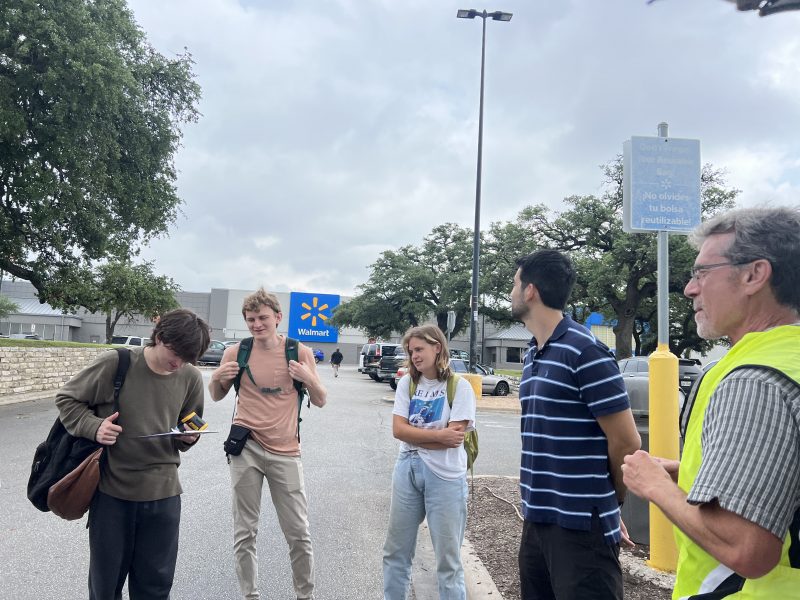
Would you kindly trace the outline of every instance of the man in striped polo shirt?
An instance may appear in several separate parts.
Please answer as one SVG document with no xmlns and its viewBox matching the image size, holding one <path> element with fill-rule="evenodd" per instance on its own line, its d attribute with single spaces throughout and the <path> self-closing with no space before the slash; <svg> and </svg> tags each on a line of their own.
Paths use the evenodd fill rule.
<svg viewBox="0 0 800 600">
<path fill-rule="evenodd" d="M 511 297 L 512 313 L 533 335 L 526 358 L 520 387 L 522 448 L 520 482 L 524 522 L 519 557 L 522 600 L 574 600 L 609 599 L 622 600 L 623 596 L 619 551 L 620 540 L 630 543 L 621 524 L 619 507 L 626 496 L 620 469 L 624 456 L 640 448 L 641 441 L 634 422 L 624 385 L 614 355 L 584 327 L 562 314 L 577 276 L 569 258 L 554 250 L 540 250 L 518 260 Z"/>
</svg>

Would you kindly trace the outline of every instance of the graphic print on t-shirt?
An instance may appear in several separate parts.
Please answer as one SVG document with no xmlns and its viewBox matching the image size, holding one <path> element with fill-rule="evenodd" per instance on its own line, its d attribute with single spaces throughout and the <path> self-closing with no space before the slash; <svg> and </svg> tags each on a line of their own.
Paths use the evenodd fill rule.
<svg viewBox="0 0 800 600">
<path fill-rule="evenodd" d="M 441 396 L 433 399 L 425 399 L 415 398 L 410 401 L 408 423 L 416 427 L 425 427 L 442 419 L 442 415 L 444 402 L 444 396 Z"/>
</svg>

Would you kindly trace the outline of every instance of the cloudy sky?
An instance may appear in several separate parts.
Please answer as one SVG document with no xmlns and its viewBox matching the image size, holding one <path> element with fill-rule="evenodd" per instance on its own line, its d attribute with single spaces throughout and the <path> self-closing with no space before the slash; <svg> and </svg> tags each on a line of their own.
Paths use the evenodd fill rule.
<svg viewBox="0 0 800 600">
<path fill-rule="evenodd" d="M 419 242 L 436 224 L 447 221 L 473 226 L 480 67 L 481 21 L 456 19 L 457 8 L 512 11 L 510 23 L 487 21 L 482 224 L 512 218 L 527 204 L 545 203 L 558 211 L 566 195 L 599 193 L 602 176 L 599 166 L 621 153 L 623 141 L 634 135 L 657 135 L 657 123 L 668 121 L 671 136 L 701 139 L 702 160 L 727 170 L 729 183 L 742 190 L 741 203 L 800 203 L 800 11 L 761 18 L 722 0 L 551 0 L 507 0 L 488 6 L 442 0 L 128 0 L 137 21 L 157 50 L 168 56 L 189 48 L 203 92 L 200 122 L 185 126 L 184 144 L 176 158 L 184 213 L 167 238 L 155 242 L 142 255 L 156 261 L 156 270 L 175 279 L 184 290 L 203 292 L 215 287 L 349 294 L 370 275 L 368 268 L 381 251 Z"/>
</svg>

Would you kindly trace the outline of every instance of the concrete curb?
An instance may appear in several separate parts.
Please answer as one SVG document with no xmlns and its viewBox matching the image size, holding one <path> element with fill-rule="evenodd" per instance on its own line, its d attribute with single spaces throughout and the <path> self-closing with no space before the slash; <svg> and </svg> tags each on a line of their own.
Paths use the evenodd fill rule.
<svg viewBox="0 0 800 600">
<path fill-rule="evenodd" d="M 412 586 L 415 600 L 439 600 L 435 556 L 430 537 L 427 521 L 423 521 L 418 534 L 415 556 L 413 563 L 412 578 Z M 463 566 L 467 600 L 504 600 L 502 595 L 468 540 L 465 538 L 461 550 L 461 558 Z"/>
<path fill-rule="evenodd" d="M 462 546 L 461 555 L 464 572 L 467 596 L 467 600 L 503 600 L 503 596 L 497 587 L 480 559 L 475 552 L 470 542 L 466 538 Z"/>
</svg>

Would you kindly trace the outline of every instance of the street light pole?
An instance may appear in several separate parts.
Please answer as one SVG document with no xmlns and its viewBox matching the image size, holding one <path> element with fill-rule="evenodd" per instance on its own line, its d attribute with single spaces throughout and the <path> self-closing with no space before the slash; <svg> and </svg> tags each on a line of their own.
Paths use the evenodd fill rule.
<svg viewBox="0 0 800 600">
<path fill-rule="evenodd" d="M 468 10 L 458 10 L 457 17 L 473 19 L 479 16 L 482 20 L 482 34 L 480 84 L 479 117 L 478 145 L 474 228 L 470 314 L 469 366 L 471 372 L 476 364 L 476 348 L 477 336 L 476 332 L 478 315 L 478 287 L 480 244 L 480 218 L 482 171 L 483 112 L 484 106 L 485 41 L 486 37 L 486 20 L 488 16 L 496 21 L 510 21 L 513 14 L 497 11 L 488 14 L 486 10 L 479 12 L 473 8 Z"/>
</svg>

